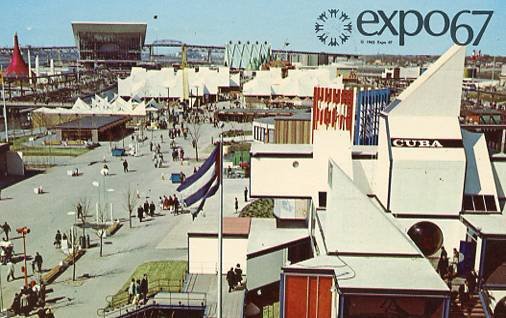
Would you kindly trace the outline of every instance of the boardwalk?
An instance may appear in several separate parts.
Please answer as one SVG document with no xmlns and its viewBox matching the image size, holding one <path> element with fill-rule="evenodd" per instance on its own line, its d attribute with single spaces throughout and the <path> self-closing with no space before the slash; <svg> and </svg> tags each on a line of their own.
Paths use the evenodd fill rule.
<svg viewBox="0 0 506 318">
<path fill-rule="evenodd" d="M 207 301 L 208 307 L 207 312 L 207 316 L 211 318 L 216 317 L 217 299 L 217 281 L 215 275 L 201 274 L 196 275 L 191 275 L 186 290 L 188 292 L 203 292 L 207 294 Z M 245 290 L 239 290 L 229 293 L 228 292 L 228 285 L 225 276 L 222 276 L 223 296 L 223 318 L 243 318 L 243 303 L 245 295 Z"/>
</svg>

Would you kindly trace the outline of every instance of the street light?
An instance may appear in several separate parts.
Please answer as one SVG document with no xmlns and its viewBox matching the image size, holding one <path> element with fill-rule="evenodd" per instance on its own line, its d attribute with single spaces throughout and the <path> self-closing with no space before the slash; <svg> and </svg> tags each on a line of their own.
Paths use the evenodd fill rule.
<svg viewBox="0 0 506 318">
<path fill-rule="evenodd" d="M 92 185 L 97 188 L 98 198 L 96 206 L 96 221 L 98 225 L 98 217 L 100 201 L 100 187 L 99 189 L 100 183 L 98 181 L 94 181 L 93 180 Z"/>
<path fill-rule="evenodd" d="M 110 202 L 110 211 L 111 219 L 111 223 L 113 223 L 113 209 L 112 202 Z M 110 193 L 115 191 L 114 189 L 110 188 L 105 191 Z M 108 201 L 106 200 L 108 199 L 104 198 L 105 201 Z"/>
<path fill-rule="evenodd" d="M 24 227 L 17 228 L 16 231 L 17 233 L 22 235 L 23 240 L 23 244 L 24 264 L 24 277 L 25 287 L 29 286 L 28 285 L 27 269 L 26 260 L 27 259 L 26 252 L 26 235 L 30 233 L 30 228 L 26 227 L 28 226 L 22 226 Z"/>
<path fill-rule="evenodd" d="M 77 280 L 76 279 L 76 272 L 75 249 L 75 225 L 77 222 L 77 213 L 74 211 L 70 211 L 66 213 L 68 214 L 66 215 L 74 215 L 75 217 L 75 221 L 71 229 L 72 245 L 72 250 L 73 268 L 73 281 Z"/>
</svg>

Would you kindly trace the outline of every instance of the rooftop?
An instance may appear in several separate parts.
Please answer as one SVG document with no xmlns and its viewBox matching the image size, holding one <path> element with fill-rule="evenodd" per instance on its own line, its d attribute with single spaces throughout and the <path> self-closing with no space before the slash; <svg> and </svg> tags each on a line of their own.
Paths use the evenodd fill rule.
<svg viewBox="0 0 506 318">
<path fill-rule="evenodd" d="M 128 118 L 125 116 L 111 115 L 113 116 L 88 116 L 84 117 L 62 124 L 55 126 L 55 128 L 60 129 L 99 129 L 117 122 L 125 121 Z"/>
<path fill-rule="evenodd" d="M 248 247 L 247 252 L 248 256 L 264 251 L 272 249 L 280 249 L 286 244 L 301 240 L 309 237 L 308 230 L 305 228 L 276 228 L 276 220 L 273 218 L 253 218 L 251 224 L 251 233 L 248 242 Z"/>
<path fill-rule="evenodd" d="M 285 272 L 289 272 L 292 270 L 322 271 L 321 270 L 332 272 L 337 281 L 337 285 L 340 290 L 348 290 L 352 291 L 357 289 L 378 290 L 389 290 L 394 291 L 408 290 L 407 295 L 415 291 L 419 293 L 424 291 L 428 294 L 448 294 L 449 291 L 446 285 L 437 274 L 429 262 L 423 257 L 346 256 L 324 255 L 284 267 Z"/>
<path fill-rule="evenodd" d="M 223 217 L 223 235 L 232 236 L 244 236 L 248 237 L 250 233 L 251 227 L 251 218 L 247 217 Z M 206 224 L 201 224 L 196 228 L 197 229 L 187 233 L 190 235 L 197 236 L 202 235 L 213 236 L 217 236 L 217 232 L 215 229 L 211 228 Z"/>
<path fill-rule="evenodd" d="M 313 145 L 309 144 L 257 144 L 252 144 L 250 152 L 252 156 L 261 155 L 311 155 L 312 157 L 313 151 Z"/>
<path fill-rule="evenodd" d="M 341 279 L 337 278 L 339 287 L 346 289 L 369 289 L 407 290 L 412 293 L 414 291 L 420 292 L 425 291 L 429 293 L 440 293 L 449 294 L 448 287 L 435 271 L 429 261 L 422 257 L 387 257 L 341 256 L 341 260 L 353 270 L 354 276 L 350 279 Z"/>
<path fill-rule="evenodd" d="M 325 221 L 323 225 L 328 251 L 341 254 L 402 255 L 417 256 L 421 254 L 412 241 L 390 220 L 388 215 L 379 209 L 372 200 L 360 191 L 349 177 L 338 167 L 334 163 L 331 178 L 332 186 L 329 192 L 329 199 Z"/>
<path fill-rule="evenodd" d="M 506 235 L 506 216 L 499 214 L 481 214 L 483 215 L 475 214 L 467 214 L 462 216 L 464 223 L 470 225 L 476 231 L 481 234 L 486 235 Z"/>
</svg>

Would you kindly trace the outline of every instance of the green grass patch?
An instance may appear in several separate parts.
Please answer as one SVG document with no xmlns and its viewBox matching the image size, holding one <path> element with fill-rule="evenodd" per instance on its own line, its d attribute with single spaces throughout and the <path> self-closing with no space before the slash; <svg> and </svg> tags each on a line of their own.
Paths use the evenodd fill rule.
<svg viewBox="0 0 506 318">
<path fill-rule="evenodd" d="M 279 302 L 275 302 L 274 304 L 266 306 L 263 307 L 263 313 L 262 317 L 265 318 L 278 318 L 280 317 L 280 313 Z"/>
<path fill-rule="evenodd" d="M 24 156 L 69 156 L 76 157 L 88 152 L 89 150 L 88 148 L 60 147 L 46 147 L 48 146 L 42 147 L 30 147 L 23 146 L 19 147 L 13 147 L 13 151 L 22 151 Z"/>
<path fill-rule="evenodd" d="M 109 307 L 115 308 L 127 304 L 128 298 L 128 289 L 131 279 L 141 280 L 144 274 L 147 274 L 148 278 L 149 295 L 153 295 L 160 291 L 173 292 L 180 292 L 182 288 L 185 273 L 187 269 L 187 261 L 153 261 L 144 263 L 138 266 L 132 274 L 115 295 L 113 295 L 109 301 Z"/>
<path fill-rule="evenodd" d="M 228 130 L 224 132 L 223 131 L 223 136 L 226 137 L 231 137 L 244 136 L 248 136 L 252 135 L 252 131 L 250 130 Z"/>
<path fill-rule="evenodd" d="M 274 207 L 274 203 L 272 199 L 258 199 L 247 205 L 242 209 L 239 215 L 241 217 L 248 217 L 269 218 L 273 218 L 274 216 L 273 211 Z"/>
<path fill-rule="evenodd" d="M 17 137 L 12 140 L 11 151 L 18 151 L 22 152 L 24 156 L 70 156 L 75 157 L 87 153 L 90 149 L 83 147 L 62 147 L 36 146 L 32 147 L 25 144 L 30 142 L 29 141 L 30 136 L 25 136 L 21 137 Z"/>
</svg>

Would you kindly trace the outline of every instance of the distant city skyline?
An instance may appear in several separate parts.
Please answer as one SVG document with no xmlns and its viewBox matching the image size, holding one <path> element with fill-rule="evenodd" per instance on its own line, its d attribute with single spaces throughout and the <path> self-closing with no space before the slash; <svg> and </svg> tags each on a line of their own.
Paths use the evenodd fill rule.
<svg viewBox="0 0 506 318">
<path fill-rule="evenodd" d="M 148 24 L 146 42 L 150 43 L 156 40 L 167 39 L 176 40 L 192 44 L 223 45 L 230 41 L 269 41 L 273 48 L 357 54 L 440 54 L 453 44 L 449 33 L 439 37 L 430 37 L 424 30 L 415 37 L 406 37 L 404 46 L 399 46 L 397 38 L 387 32 L 382 37 L 365 37 L 357 32 L 356 17 L 364 10 L 383 10 L 389 14 L 396 10 L 418 10 L 423 15 L 434 10 L 441 10 L 449 15 L 450 21 L 460 10 L 493 10 L 494 13 L 478 47 L 469 45 L 468 54 L 474 49 L 480 49 L 483 54 L 498 55 L 506 55 L 505 36 L 502 32 L 506 26 L 506 1 L 490 0 L 482 1 L 470 0 L 446 2 L 431 0 L 414 2 L 406 0 L 381 1 L 363 0 L 359 4 L 354 2 L 319 0 L 311 1 L 293 0 L 289 2 L 277 0 L 236 1 L 228 0 L 212 3 L 202 0 L 188 2 L 181 0 L 156 0 L 150 1 L 116 0 L 109 1 L 89 0 L 84 2 L 69 0 L 49 0 L 42 2 L 35 0 L 26 0 L 0 5 L 1 11 L 9 13 L 2 16 L 0 38 L 0 46 L 12 46 L 14 32 L 18 33 L 21 45 L 50 46 L 75 45 L 71 25 L 71 21 L 101 21 L 144 22 Z M 328 46 L 321 42 L 315 33 L 315 23 L 318 15 L 329 9 L 338 9 L 348 14 L 353 25 L 353 30 L 349 39 L 341 46 Z M 468 23 L 475 27 L 475 35 L 479 31 L 484 18 L 462 15 L 461 23 Z M 434 17 L 434 30 L 441 30 L 442 17 Z M 407 32 L 414 30 L 413 21 L 414 17 L 410 16 L 406 23 Z M 370 39 L 378 39 L 388 43 L 379 45 L 366 42 Z M 398 28 L 398 14 L 391 25 Z"/>
</svg>

